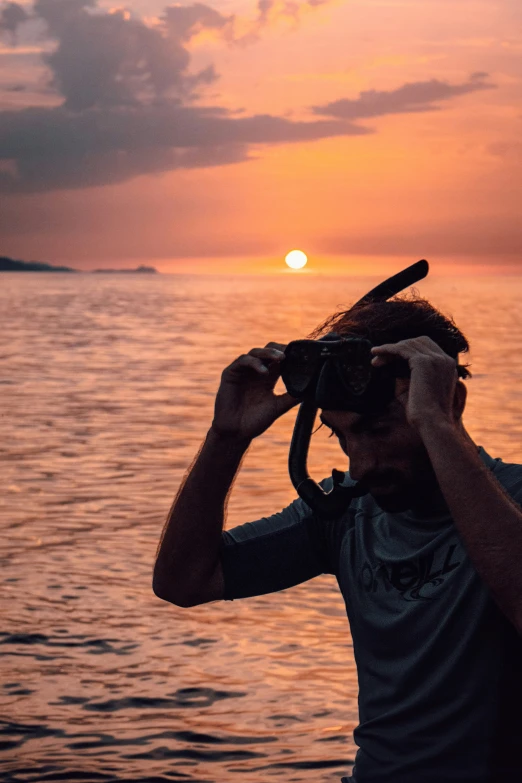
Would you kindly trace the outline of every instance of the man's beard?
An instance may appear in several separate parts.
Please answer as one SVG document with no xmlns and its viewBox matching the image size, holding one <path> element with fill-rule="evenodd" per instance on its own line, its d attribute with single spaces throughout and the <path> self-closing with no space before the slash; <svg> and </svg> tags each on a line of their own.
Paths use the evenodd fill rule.
<svg viewBox="0 0 522 783">
<path fill-rule="evenodd" d="M 417 465 L 411 477 L 407 477 L 399 470 L 392 468 L 382 471 L 378 471 L 366 477 L 363 484 L 368 485 L 368 492 L 382 510 L 391 513 L 396 513 L 408 510 L 422 509 L 425 514 L 432 504 L 437 505 L 439 501 L 440 489 L 430 462 L 424 460 Z M 372 490 L 372 486 L 385 484 L 395 485 L 389 491 L 381 491 L 378 486 Z"/>
<path fill-rule="evenodd" d="M 383 511 L 391 513 L 396 513 L 405 511 L 411 508 L 414 503 L 412 497 L 412 492 L 405 488 L 400 490 L 395 491 L 384 494 L 380 494 L 372 492 L 370 493 L 376 503 Z"/>
</svg>

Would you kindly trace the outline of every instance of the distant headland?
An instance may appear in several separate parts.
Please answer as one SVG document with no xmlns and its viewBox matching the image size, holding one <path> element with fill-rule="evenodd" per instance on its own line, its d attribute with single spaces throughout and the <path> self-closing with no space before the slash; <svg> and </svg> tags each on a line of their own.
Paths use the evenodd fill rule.
<svg viewBox="0 0 522 783">
<path fill-rule="evenodd" d="M 0 272 L 65 272 L 78 273 L 80 270 L 65 266 L 58 266 L 41 262 L 27 262 L 0 256 Z M 141 265 L 134 269 L 95 269 L 90 273 L 127 274 L 131 273 L 148 274 L 158 274 L 157 270 L 150 266 Z"/>
<path fill-rule="evenodd" d="M 108 273 L 112 274 L 127 273 L 151 273 L 158 274 L 157 270 L 153 267 L 143 265 L 139 265 L 136 269 L 103 269 L 103 268 L 92 270 L 93 273 Z"/>
<path fill-rule="evenodd" d="M 78 270 L 64 266 L 54 266 L 49 264 L 38 262 L 27 262 L 11 259 L 7 257 L 0 257 L 0 271 L 11 271 L 44 272 L 75 272 Z"/>
</svg>

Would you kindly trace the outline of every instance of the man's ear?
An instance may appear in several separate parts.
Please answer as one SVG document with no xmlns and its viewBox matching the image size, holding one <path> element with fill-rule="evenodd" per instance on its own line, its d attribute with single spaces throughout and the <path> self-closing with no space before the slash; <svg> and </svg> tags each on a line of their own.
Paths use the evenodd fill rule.
<svg viewBox="0 0 522 783">
<path fill-rule="evenodd" d="M 453 412 L 456 420 L 459 420 L 462 416 L 465 407 L 467 396 L 467 389 L 466 385 L 461 381 L 463 380 L 458 380 L 455 389 L 453 401 Z"/>
</svg>

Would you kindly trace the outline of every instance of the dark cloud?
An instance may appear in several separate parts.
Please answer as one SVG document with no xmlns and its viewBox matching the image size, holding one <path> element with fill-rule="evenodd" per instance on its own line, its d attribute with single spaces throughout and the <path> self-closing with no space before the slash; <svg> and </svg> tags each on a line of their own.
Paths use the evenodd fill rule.
<svg viewBox="0 0 522 783">
<path fill-rule="evenodd" d="M 355 101 L 338 101 L 313 110 L 329 118 L 306 122 L 297 122 L 267 114 L 241 118 L 218 107 L 195 106 L 196 91 L 218 79 L 212 64 L 196 73 L 190 71 L 190 53 L 186 45 L 202 30 L 212 30 L 233 43 L 244 41 L 235 35 L 235 20 L 200 2 L 185 6 L 169 5 L 152 27 L 123 10 L 107 11 L 98 7 L 97 0 L 36 0 L 29 11 L 11 2 L 2 10 L 1 23 L 4 33 L 15 36 L 20 25 L 32 20 L 44 25 L 48 36 L 56 45 L 53 51 L 42 56 L 51 73 L 51 86 L 64 99 L 61 106 L 0 112 L 0 190 L 4 192 L 30 192 L 98 186 L 126 181 L 139 175 L 159 173 L 175 169 L 225 165 L 249 159 L 254 145 L 298 142 L 342 135 L 359 135 L 373 132 L 349 120 L 401 112 L 431 110 L 435 101 L 490 87 L 484 80 L 485 74 L 474 74 L 466 84 L 451 85 L 436 81 L 407 84 L 393 92 L 365 92 Z M 252 34 L 275 15 L 295 15 L 297 6 L 290 0 L 259 0 Z"/>
<path fill-rule="evenodd" d="M 86 187 L 125 181 L 140 174 L 156 173 L 181 168 L 223 165 L 248 159 L 250 145 L 305 141 L 340 135 L 368 133 L 366 129 L 331 120 L 311 122 L 292 122 L 283 118 L 266 115 L 239 118 L 228 115 L 224 110 L 170 104 L 106 109 L 99 108 L 73 113 L 63 106 L 54 109 L 40 108 L 0 112 L 0 158 L 15 163 L 14 167 L 0 174 L 0 191 L 26 192 L 66 188 Z"/>
<path fill-rule="evenodd" d="M 181 8 L 166 8 L 161 26 L 151 27 L 121 10 L 108 13 L 96 9 L 95 0 L 36 0 L 33 13 L 45 22 L 50 35 L 58 40 L 56 50 L 43 58 L 52 72 L 53 85 L 65 99 L 65 106 L 74 110 L 82 110 L 97 106 L 110 106 L 145 102 L 158 98 L 187 98 L 199 84 L 206 84 L 218 78 L 212 68 L 207 68 L 198 74 L 189 74 L 190 55 L 184 44 L 195 34 L 206 27 L 214 28 L 226 24 L 226 18 L 207 6 L 200 3 Z"/>
<path fill-rule="evenodd" d="M 257 6 L 258 10 L 258 21 L 262 23 L 266 23 L 269 14 L 274 4 L 274 0 L 258 0 Z"/>
<path fill-rule="evenodd" d="M 10 2 L 3 7 L 0 13 L 0 31 L 10 34 L 14 41 L 17 30 L 20 25 L 27 20 L 28 16 L 23 6 L 22 6 L 15 2 Z"/>
<path fill-rule="evenodd" d="M 437 103 L 458 96 L 482 90 L 492 89 L 496 86 L 484 81 L 488 74 L 480 72 L 471 75 L 467 82 L 460 84 L 453 85 L 434 79 L 429 81 L 406 83 L 402 87 L 389 91 L 382 91 L 372 90 L 361 92 L 357 99 L 342 99 L 322 105 L 312 107 L 314 114 L 352 120 L 382 116 L 384 115 L 432 111 L 438 108 Z"/>
<path fill-rule="evenodd" d="M 201 3 L 196 3 L 190 6 L 169 6 L 164 9 L 162 20 L 171 38 L 183 41 L 188 41 L 204 29 L 222 30 L 233 25 L 233 17 L 226 17 L 214 9 Z"/>
<path fill-rule="evenodd" d="M 202 108 L 191 105 L 195 89 L 216 80 L 217 75 L 212 65 L 196 73 L 189 72 L 190 56 L 186 43 L 205 28 L 231 35 L 232 19 L 201 3 L 185 6 L 168 6 L 154 28 L 122 11 L 106 12 L 98 8 L 95 0 L 35 0 L 31 15 L 44 22 L 49 36 L 56 41 L 56 49 L 43 57 L 52 74 L 52 85 L 63 98 L 62 106 L 0 112 L 0 190 L 7 192 L 24 192 L 96 186 L 124 181 L 137 176 L 182 168 L 224 165 L 248 159 L 252 145 L 309 140 L 344 134 L 363 134 L 369 131 L 343 122 L 326 120 L 304 123 L 271 116 L 236 117 L 218 107 Z M 32 17 L 11 11 L 8 15 L 9 32 L 15 33 L 18 25 Z"/>
<path fill-rule="evenodd" d="M 258 0 L 256 7 L 257 15 L 251 22 L 247 23 L 243 20 L 238 20 L 234 17 L 230 17 L 227 23 L 222 30 L 222 36 L 229 44 L 243 46 L 251 45 L 259 41 L 264 31 L 271 26 L 277 24 L 280 20 L 290 21 L 293 29 L 297 29 L 302 13 L 326 3 L 330 0 L 307 0 L 307 2 L 297 2 L 293 0 Z"/>
</svg>

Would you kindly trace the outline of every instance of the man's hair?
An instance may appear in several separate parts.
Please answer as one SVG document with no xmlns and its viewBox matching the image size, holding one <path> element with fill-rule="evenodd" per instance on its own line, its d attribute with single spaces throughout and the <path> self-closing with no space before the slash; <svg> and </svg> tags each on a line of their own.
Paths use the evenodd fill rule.
<svg viewBox="0 0 522 783">
<path fill-rule="evenodd" d="M 458 364 L 458 354 L 469 351 L 469 344 L 462 332 L 458 329 L 452 318 L 445 316 L 437 310 L 426 300 L 414 294 L 402 295 L 383 302 L 376 302 L 359 305 L 347 310 L 338 312 L 328 318 L 308 336 L 312 339 L 317 339 L 329 332 L 333 331 L 345 337 L 359 337 L 368 339 L 374 345 L 393 343 L 421 336 L 428 336 L 446 353 L 457 361 L 457 373 L 461 379 L 472 376 L 466 365 Z"/>
</svg>

